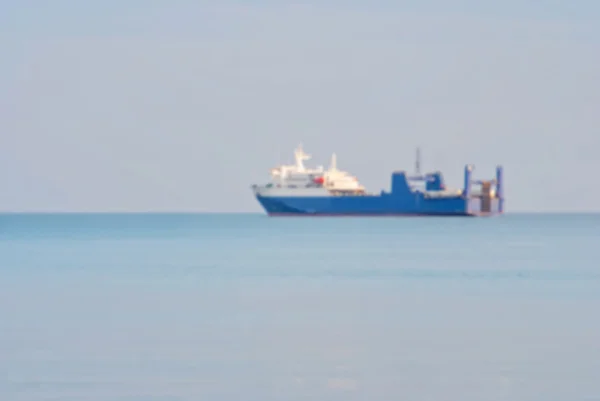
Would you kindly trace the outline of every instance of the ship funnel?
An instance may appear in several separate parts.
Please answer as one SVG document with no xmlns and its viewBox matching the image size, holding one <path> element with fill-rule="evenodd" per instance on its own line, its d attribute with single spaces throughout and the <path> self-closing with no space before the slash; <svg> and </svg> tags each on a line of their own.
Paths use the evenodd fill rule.
<svg viewBox="0 0 600 401">
<path fill-rule="evenodd" d="M 337 158 L 335 153 L 333 153 L 331 158 L 330 169 L 332 171 L 336 171 L 337 169 Z"/>
</svg>

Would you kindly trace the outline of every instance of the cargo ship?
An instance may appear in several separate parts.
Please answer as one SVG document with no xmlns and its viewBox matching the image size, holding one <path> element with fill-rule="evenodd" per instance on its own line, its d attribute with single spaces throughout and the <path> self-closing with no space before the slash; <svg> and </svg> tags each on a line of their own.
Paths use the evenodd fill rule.
<svg viewBox="0 0 600 401">
<path fill-rule="evenodd" d="M 473 176 L 474 166 L 468 163 L 464 168 L 464 184 L 462 188 L 456 189 L 447 188 L 442 173 L 438 171 L 420 174 L 420 153 L 418 148 L 414 174 L 408 174 L 404 171 L 394 171 L 391 175 L 391 187 L 389 191 L 383 190 L 379 193 L 369 193 L 354 175 L 338 168 L 336 154 L 332 154 L 330 166 L 326 169 L 321 166 L 314 168 L 309 168 L 303 163 L 311 158 L 300 146 L 294 152 L 295 164 L 278 166 L 271 169 L 271 181 L 262 185 L 252 185 L 253 194 L 269 216 L 489 216 L 502 214 L 504 210 L 503 175 L 503 166 L 497 166 L 495 178 L 486 180 L 475 180 Z"/>
</svg>

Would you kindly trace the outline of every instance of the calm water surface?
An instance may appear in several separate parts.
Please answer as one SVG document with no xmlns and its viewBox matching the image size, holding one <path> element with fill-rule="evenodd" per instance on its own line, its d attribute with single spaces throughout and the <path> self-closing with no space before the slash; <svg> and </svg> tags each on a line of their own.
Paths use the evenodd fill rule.
<svg viewBox="0 0 600 401">
<path fill-rule="evenodd" d="M 600 400 L 600 215 L 508 215 L 496 218 L 270 218 L 260 215 L 38 215 L 0 215 L 0 400 L 395 400 Z"/>
</svg>

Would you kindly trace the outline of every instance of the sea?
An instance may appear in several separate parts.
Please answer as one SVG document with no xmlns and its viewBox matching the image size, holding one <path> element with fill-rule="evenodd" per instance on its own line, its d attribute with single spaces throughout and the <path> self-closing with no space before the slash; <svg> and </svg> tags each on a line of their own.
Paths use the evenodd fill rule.
<svg viewBox="0 0 600 401">
<path fill-rule="evenodd" d="M 0 401 L 65 400 L 165 401 L 220 400 L 242 401 L 299 400 L 557 401 L 600 400 L 600 214 L 510 214 L 489 218 L 415 217 L 393 218 L 270 218 L 262 214 L 6 214 L 0 215 Z"/>
</svg>

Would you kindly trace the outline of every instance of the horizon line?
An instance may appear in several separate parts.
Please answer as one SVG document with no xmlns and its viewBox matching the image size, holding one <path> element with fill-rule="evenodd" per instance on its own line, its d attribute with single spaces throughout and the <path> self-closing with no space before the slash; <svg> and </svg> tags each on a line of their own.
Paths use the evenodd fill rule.
<svg viewBox="0 0 600 401">
<path fill-rule="evenodd" d="M 67 210 L 59 211 L 0 211 L 0 215 L 76 215 L 109 215 L 107 214 L 129 215 L 193 215 L 268 215 L 262 211 L 195 211 L 191 210 L 169 211 L 141 211 L 143 210 L 119 211 L 100 210 L 94 211 L 71 211 Z M 571 215 L 596 214 L 600 214 L 600 210 L 586 210 L 576 211 L 568 210 L 562 211 L 558 210 L 548 211 L 530 211 L 524 210 L 522 211 L 504 212 L 503 215 Z"/>
</svg>

